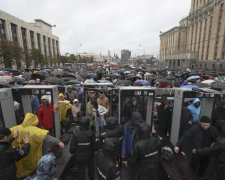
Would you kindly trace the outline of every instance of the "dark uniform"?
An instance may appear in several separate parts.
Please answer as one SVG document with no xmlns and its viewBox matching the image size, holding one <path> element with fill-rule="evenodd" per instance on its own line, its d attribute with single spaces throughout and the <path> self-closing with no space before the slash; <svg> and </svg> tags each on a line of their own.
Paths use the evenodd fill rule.
<svg viewBox="0 0 225 180">
<path fill-rule="evenodd" d="M 16 180 L 16 170 L 15 161 L 17 161 L 24 157 L 29 153 L 30 145 L 31 144 L 27 143 L 22 147 L 22 149 L 17 148 L 13 148 L 11 144 L 15 139 L 13 138 L 6 142 L 0 142 L 0 179 L 3 180 Z M 6 136 L 8 136 L 7 134 Z"/>
<path fill-rule="evenodd" d="M 213 168 L 214 172 L 216 172 L 212 178 L 211 176 L 211 179 L 218 180 L 224 180 L 225 178 L 225 138 L 220 137 L 216 139 L 214 147 L 211 148 L 207 147 L 200 149 L 198 149 L 196 150 L 198 155 L 200 156 L 204 156 L 215 155 L 216 157 L 215 162 L 215 166 Z"/>
<path fill-rule="evenodd" d="M 139 136 L 140 140 L 137 141 L 133 148 L 133 159 L 136 164 L 138 177 L 138 180 L 147 180 L 151 179 L 152 180 L 156 180 L 158 179 L 159 161 L 159 157 L 160 141 L 157 137 L 150 136 L 150 130 L 147 124 L 143 123 L 142 122 L 139 126 L 137 131 Z"/>
<path fill-rule="evenodd" d="M 119 152 L 119 148 L 120 144 L 119 140 L 116 138 L 106 138 L 104 142 L 103 152 L 99 152 L 99 153 L 97 156 L 97 171 L 99 178 L 99 180 L 119 180 L 120 178 L 120 171 L 119 164 L 116 158 Z"/>
<path fill-rule="evenodd" d="M 78 179 L 81 180 L 85 180 L 85 170 L 86 166 L 88 166 L 89 172 L 90 180 L 93 180 L 94 178 L 94 169 L 93 160 L 95 148 L 94 146 L 95 142 L 95 137 L 93 133 L 91 131 L 89 127 L 90 127 L 90 121 L 87 117 L 83 117 L 80 122 L 80 126 L 75 129 L 75 132 L 72 137 L 70 145 L 70 153 L 73 154 L 74 154 L 73 160 L 75 165 L 78 169 Z"/>
<path fill-rule="evenodd" d="M 210 145 L 214 142 L 217 137 L 219 137 L 219 134 L 215 127 L 211 126 L 206 130 L 204 130 L 201 125 L 202 124 L 197 124 L 193 126 L 188 130 L 187 130 L 183 136 L 182 136 L 177 144 L 178 147 L 182 147 L 182 145 L 187 141 L 185 140 L 189 139 L 192 141 L 193 145 L 192 149 L 199 149 L 205 147 L 210 147 Z M 198 170 L 200 176 L 204 178 L 205 172 L 209 163 L 210 159 L 209 157 L 205 157 L 203 158 L 197 155 L 192 155 L 192 160 L 191 164 L 193 168 L 197 171 Z M 203 116 L 201 119 L 202 120 Z"/>
</svg>

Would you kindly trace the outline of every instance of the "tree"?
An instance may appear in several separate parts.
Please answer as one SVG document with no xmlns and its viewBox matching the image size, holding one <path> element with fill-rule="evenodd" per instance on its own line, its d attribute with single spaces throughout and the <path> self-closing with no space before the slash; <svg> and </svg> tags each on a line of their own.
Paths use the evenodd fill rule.
<svg viewBox="0 0 225 180">
<path fill-rule="evenodd" d="M 1 40 L 0 43 L 0 62 L 3 63 L 6 68 L 12 68 L 12 65 L 16 63 L 18 68 L 21 67 L 21 60 L 23 53 L 23 51 L 21 47 L 13 42 L 5 40 Z"/>
<path fill-rule="evenodd" d="M 35 67 L 36 67 L 40 64 L 42 67 L 45 63 L 45 57 L 44 56 L 39 49 L 34 49 L 36 48 L 32 49 L 31 48 L 30 55 L 31 59 L 34 60 L 35 60 Z"/>
<path fill-rule="evenodd" d="M 58 58 L 54 57 L 52 59 L 52 64 L 55 66 L 59 65 L 58 64 Z"/>
<path fill-rule="evenodd" d="M 68 63 L 71 63 L 76 62 L 76 58 L 74 54 L 71 54 L 68 59 Z"/>
<path fill-rule="evenodd" d="M 30 53 L 26 48 L 24 51 L 24 61 L 25 59 L 26 68 L 29 68 L 31 65 L 32 61 L 30 60 L 32 60 L 30 54 Z"/>
</svg>

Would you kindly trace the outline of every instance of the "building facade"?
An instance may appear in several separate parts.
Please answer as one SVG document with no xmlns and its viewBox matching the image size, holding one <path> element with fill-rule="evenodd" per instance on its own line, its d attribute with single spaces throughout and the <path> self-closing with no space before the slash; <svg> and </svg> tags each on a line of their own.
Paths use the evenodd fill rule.
<svg viewBox="0 0 225 180">
<path fill-rule="evenodd" d="M 0 10 L 0 40 L 7 40 L 12 41 L 19 44 L 24 50 L 29 50 L 35 48 L 40 50 L 45 57 L 46 58 L 50 59 L 59 55 L 60 55 L 59 37 L 52 34 L 52 28 L 53 26 L 40 19 L 36 19 L 34 23 L 29 23 L 19 19 L 5 12 Z"/>
<path fill-rule="evenodd" d="M 128 60 L 129 59 L 131 58 L 131 51 L 127 50 L 121 50 L 121 63 L 126 63 Z"/>
<path fill-rule="evenodd" d="M 161 66 L 176 67 L 186 67 L 194 69 L 221 69 L 225 68 L 225 17 L 224 4 L 225 0 L 191 0 L 191 9 L 189 15 L 185 18 L 180 21 L 179 26 L 173 28 L 166 32 L 160 33 L 160 58 L 159 58 Z"/>
</svg>

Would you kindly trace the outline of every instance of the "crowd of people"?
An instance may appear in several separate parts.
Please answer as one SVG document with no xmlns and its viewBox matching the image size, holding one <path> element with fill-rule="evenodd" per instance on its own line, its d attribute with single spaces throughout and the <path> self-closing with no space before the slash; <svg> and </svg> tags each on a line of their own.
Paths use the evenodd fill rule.
<svg viewBox="0 0 225 180">
<path fill-rule="evenodd" d="M 57 103 L 52 104 L 51 96 L 47 95 L 39 96 L 31 94 L 32 113 L 27 113 L 24 117 L 20 107 L 21 103 L 15 99 L 14 104 L 18 125 L 9 129 L 0 127 L 0 179 L 48 180 L 56 179 L 56 166 L 57 154 L 55 149 L 63 149 L 67 144 L 54 137 L 55 133 L 54 124 L 54 113 L 59 112 L 61 134 L 68 133 L 72 128 L 72 135 L 68 145 L 71 156 L 60 179 L 73 179 L 84 180 L 88 178 L 92 180 L 96 179 L 96 172 L 99 180 L 111 180 L 120 179 L 126 171 L 129 180 L 135 180 L 160 179 L 160 160 L 164 159 L 164 153 L 174 154 L 170 148 L 161 148 L 165 145 L 163 140 L 171 136 L 172 117 L 174 109 L 173 102 L 165 95 L 161 95 L 153 111 L 153 116 L 158 119 L 150 126 L 146 124 L 146 108 L 144 104 L 145 100 L 137 96 L 122 96 L 121 122 L 119 122 L 118 95 L 115 89 L 109 95 L 105 89 L 99 89 L 87 91 L 87 97 L 81 83 L 111 83 L 115 85 L 140 86 L 150 86 L 158 88 L 169 88 L 178 87 L 183 88 L 214 87 L 218 88 L 218 84 L 223 83 L 223 77 L 219 74 L 192 73 L 188 71 L 155 70 L 149 71 L 143 68 L 138 70 L 133 68 L 117 70 L 117 74 L 110 73 L 110 67 L 97 69 L 96 73 L 88 72 L 88 67 L 84 67 L 80 73 L 73 74 L 80 82 L 71 85 L 67 84 L 66 90 L 60 90 Z M 179 132 L 179 139 L 173 150 L 176 154 L 180 152 L 190 155 L 190 164 L 194 171 L 202 178 L 224 180 L 225 174 L 225 101 L 219 98 L 211 117 L 204 116 L 200 117 L 202 103 L 200 98 L 184 98 L 181 121 Z M 33 82 L 41 84 L 59 84 L 63 81 L 70 83 L 71 79 L 63 77 L 63 71 L 55 70 L 45 71 L 49 74 L 59 71 L 57 75 L 60 81 L 50 82 L 45 72 L 38 76 L 32 75 L 33 79 L 28 84 Z M 24 82 L 16 80 L 10 85 L 22 86 Z M 45 74 L 45 79 L 37 80 Z M 5 82 L 2 87 L 8 86 Z"/>
</svg>

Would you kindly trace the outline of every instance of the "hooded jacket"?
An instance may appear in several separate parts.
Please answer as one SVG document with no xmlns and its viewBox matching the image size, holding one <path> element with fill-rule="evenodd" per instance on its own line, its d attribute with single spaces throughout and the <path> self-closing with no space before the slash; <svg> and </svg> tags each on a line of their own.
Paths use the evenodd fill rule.
<svg viewBox="0 0 225 180">
<path fill-rule="evenodd" d="M 97 156 L 97 171 L 99 175 L 99 180 L 114 180 L 121 175 L 120 174 L 119 166 L 116 160 L 118 159 L 116 158 L 119 152 L 119 148 L 120 144 L 119 140 L 116 138 L 106 138 L 104 142 L 103 151 L 104 152 L 100 152 Z"/>
<path fill-rule="evenodd" d="M 141 114 L 137 112 L 133 112 L 131 116 L 131 120 L 127 122 L 124 126 L 123 131 L 124 132 L 123 137 L 121 151 L 122 156 L 130 156 L 132 153 L 132 147 L 135 140 L 135 142 L 139 139 L 137 133 L 136 133 L 138 125 L 137 124 L 137 123 L 141 123 L 143 120 Z"/>
<path fill-rule="evenodd" d="M 95 137 L 94 135 L 89 128 L 90 124 L 90 120 L 86 117 L 83 117 L 80 122 L 80 126 L 76 128 L 71 140 L 70 147 L 70 153 L 74 154 L 74 159 L 80 162 L 85 162 L 91 159 L 94 153 L 95 149 Z"/>
<path fill-rule="evenodd" d="M 134 107 L 133 102 L 138 100 L 135 98 L 137 97 L 133 97 L 131 100 L 129 105 L 128 106 L 126 114 L 126 121 L 129 121 L 133 112 L 137 112 L 141 113 L 141 109 L 137 103 Z"/>
<path fill-rule="evenodd" d="M 212 117 L 213 121 L 213 125 L 215 125 L 218 121 L 223 120 L 225 120 L 225 109 L 222 107 L 225 105 L 225 101 L 223 100 L 218 103 L 218 107 L 216 109 L 213 113 L 213 119 Z"/>
<path fill-rule="evenodd" d="M 106 119 L 105 135 L 106 138 L 119 138 L 117 139 L 122 140 L 123 136 L 123 129 L 122 125 L 118 124 L 118 120 L 114 117 L 109 117 L 107 118 Z"/>
<path fill-rule="evenodd" d="M 53 119 L 52 112 L 53 108 L 52 110 L 52 105 L 50 104 L 46 107 L 42 104 L 40 104 L 38 108 L 38 112 L 37 114 L 39 122 L 39 126 L 42 128 L 43 126 L 45 129 L 49 129 L 53 128 Z"/>
<path fill-rule="evenodd" d="M 137 165 L 138 171 L 142 176 L 146 174 L 149 174 L 149 171 L 153 169 L 154 169 L 156 172 L 159 166 L 159 155 L 160 141 L 158 138 L 151 136 L 150 135 L 150 130 L 149 126 L 145 123 L 141 123 L 138 128 L 137 132 L 140 138 L 134 146 L 133 149 L 133 158 L 135 162 Z"/>
<path fill-rule="evenodd" d="M 59 103 L 60 117 L 60 122 L 64 121 L 65 119 L 66 121 L 66 115 L 68 110 L 71 109 L 72 105 L 69 101 L 65 101 L 64 99 L 64 95 L 61 93 L 60 93 L 58 98 L 60 99 L 60 97 L 63 97 L 63 101 L 60 101 Z"/>
<path fill-rule="evenodd" d="M 197 108 L 193 105 L 198 102 L 202 103 L 201 102 L 199 98 L 196 98 L 193 102 L 192 104 L 187 107 L 191 112 L 193 118 L 192 122 L 195 123 L 197 123 L 199 120 L 199 118 L 201 110 L 201 103 L 200 106 Z"/>
</svg>

